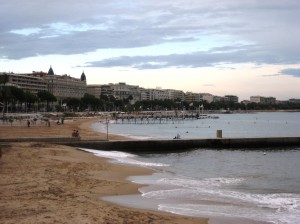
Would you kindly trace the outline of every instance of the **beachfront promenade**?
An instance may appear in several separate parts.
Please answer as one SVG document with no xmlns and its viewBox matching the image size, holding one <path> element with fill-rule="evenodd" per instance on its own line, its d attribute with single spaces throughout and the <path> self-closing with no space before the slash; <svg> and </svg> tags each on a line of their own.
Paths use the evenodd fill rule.
<svg viewBox="0 0 300 224">
<path fill-rule="evenodd" d="M 101 150 L 108 150 L 132 152 L 169 152 L 187 150 L 212 148 L 213 149 L 243 149 L 241 150 L 260 148 L 264 148 L 264 150 L 272 150 L 276 147 L 290 147 L 299 146 L 300 150 L 300 137 L 283 137 L 251 138 L 220 138 L 198 139 L 183 139 L 161 140 L 115 140 L 111 141 L 101 140 L 81 140 L 80 138 L 62 137 L 53 137 L 51 138 L 16 138 L 0 139 L 0 143 L 17 142 L 43 142 L 66 145 L 81 148 L 87 148 Z"/>
</svg>

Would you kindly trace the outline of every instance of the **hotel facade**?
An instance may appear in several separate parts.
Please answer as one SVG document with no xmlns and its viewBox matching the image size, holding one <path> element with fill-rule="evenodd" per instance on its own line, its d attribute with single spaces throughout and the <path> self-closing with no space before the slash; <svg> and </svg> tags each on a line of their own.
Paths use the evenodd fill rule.
<svg viewBox="0 0 300 224">
<path fill-rule="evenodd" d="M 78 98 L 78 99 L 82 98 L 87 91 L 86 77 L 83 71 L 80 79 L 72 77 L 69 75 L 55 75 L 51 66 L 48 73 L 43 72 L 21 73 L 17 74 L 13 73 L 0 73 L 0 75 L 8 75 L 8 82 L 5 84 L 8 85 L 15 86 L 23 90 L 31 93 L 36 95 L 39 91 L 47 91 L 54 95 L 57 99 L 57 102 L 60 103 L 65 99 L 70 98 Z"/>
</svg>

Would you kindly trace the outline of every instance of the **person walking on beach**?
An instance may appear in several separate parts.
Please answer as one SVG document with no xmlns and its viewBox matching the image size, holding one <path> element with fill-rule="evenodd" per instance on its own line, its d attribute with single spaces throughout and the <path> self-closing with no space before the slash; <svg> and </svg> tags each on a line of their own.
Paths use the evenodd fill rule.
<svg viewBox="0 0 300 224">
<path fill-rule="evenodd" d="M 30 127 L 30 122 L 31 121 L 27 120 L 27 126 Z"/>
</svg>

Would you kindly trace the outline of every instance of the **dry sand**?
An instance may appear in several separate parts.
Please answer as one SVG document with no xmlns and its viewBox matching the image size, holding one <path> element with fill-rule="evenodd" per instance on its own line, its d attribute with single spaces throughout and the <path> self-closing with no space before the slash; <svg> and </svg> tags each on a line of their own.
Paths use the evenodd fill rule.
<svg viewBox="0 0 300 224">
<path fill-rule="evenodd" d="M 103 159 L 71 147 L 44 143 L 30 143 L 1 143 L 2 155 L 0 162 L 0 223 L 107 223 L 111 224 L 118 223 L 185 223 L 195 223 L 202 224 L 207 223 L 206 219 L 178 216 L 166 213 L 124 207 L 100 200 L 101 196 L 137 193 L 139 186 L 126 181 L 126 177 L 133 175 L 142 175 L 149 174 L 153 171 L 141 168 L 112 164 Z M 0 127 L 0 138 L 35 137 L 47 137 L 70 136 L 73 129 L 78 129 L 83 139 L 106 139 L 106 134 L 99 134 L 88 127 L 95 119 L 88 120 L 79 120 L 72 122 L 67 122 L 63 125 L 57 125 L 51 124 L 51 127 L 37 127 L 33 126 L 29 128 L 25 126 L 19 127 Z M 118 139 L 118 136 L 110 136 L 110 139 Z"/>
<path fill-rule="evenodd" d="M 101 140 L 99 139 L 105 140 L 107 137 L 106 133 L 100 133 L 90 128 L 90 125 L 96 122 L 100 122 L 99 118 L 79 118 L 72 120 L 65 120 L 63 125 L 57 125 L 55 120 L 50 122 L 50 128 L 46 125 L 42 125 L 38 124 L 38 125 L 31 124 L 28 128 L 25 120 L 22 124 L 17 126 L 12 126 L 8 125 L 4 126 L 0 125 L 0 138 L 14 138 L 23 137 L 21 138 L 28 137 L 71 137 L 73 130 L 78 130 L 82 139 L 95 139 Z M 109 135 L 109 140 L 113 140 L 117 139 L 121 140 L 126 138 L 121 136 L 113 135 Z"/>
</svg>

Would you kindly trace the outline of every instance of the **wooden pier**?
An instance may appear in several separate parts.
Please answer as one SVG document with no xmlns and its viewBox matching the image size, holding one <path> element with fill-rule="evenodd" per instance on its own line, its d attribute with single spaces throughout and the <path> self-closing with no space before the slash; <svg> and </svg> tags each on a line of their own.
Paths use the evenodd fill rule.
<svg viewBox="0 0 300 224">
<path fill-rule="evenodd" d="M 157 112 L 133 114 L 118 114 L 113 118 L 114 123 L 119 124 L 156 124 L 177 123 L 182 123 L 186 120 L 208 119 L 214 119 L 218 118 L 218 117 L 214 115 L 200 114 L 196 112 L 184 112 L 179 113 L 175 111 L 169 111 L 167 112 Z"/>
</svg>

